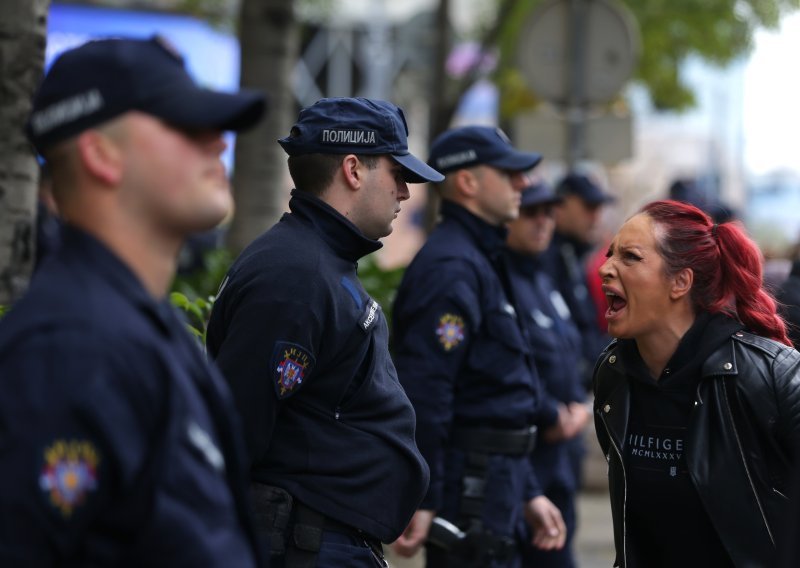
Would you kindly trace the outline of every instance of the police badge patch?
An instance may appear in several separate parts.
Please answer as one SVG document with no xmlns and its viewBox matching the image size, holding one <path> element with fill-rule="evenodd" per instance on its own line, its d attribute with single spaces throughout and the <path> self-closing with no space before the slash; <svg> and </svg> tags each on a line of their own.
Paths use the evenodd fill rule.
<svg viewBox="0 0 800 568">
<path fill-rule="evenodd" d="M 98 485 L 98 474 L 97 470 L 100 459 L 99 454 L 91 442 L 84 440 L 57 440 L 44 450 L 44 463 L 39 478 L 39 487 L 48 494 L 50 502 L 66 518 L 71 516 L 75 509 L 84 503 L 88 494 L 96 489 Z"/>
<path fill-rule="evenodd" d="M 300 388 L 311 372 L 315 362 L 313 355 L 306 349 L 293 343 L 278 341 L 275 346 L 272 359 L 272 368 L 277 396 L 281 399 L 286 398 L 295 393 Z"/>
<path fill-rule="evenodd" d="M 441 345 L 445 351 L 450 351 L 454 349 L 463 341 L 465 328 L 463 318 L 454 314 L 446 313 L 440 317 L 438 325 L 435 332 Z"/>
</svg>

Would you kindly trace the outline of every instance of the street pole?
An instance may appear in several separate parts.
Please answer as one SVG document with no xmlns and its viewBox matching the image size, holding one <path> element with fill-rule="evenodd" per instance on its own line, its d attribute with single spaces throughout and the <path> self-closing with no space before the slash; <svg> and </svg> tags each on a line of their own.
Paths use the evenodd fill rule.
<svg viewBox="0 0 800 568">
<path fill-rule="evenodd" d="M 570 54 L 569 72 L 567 76 L 568 84 L 568 97 L 565 111 L 566 145 L 565 153 L 568 173 L 573 171 L 579 160 L 585 157 L 585 127 L 586 115 L 585 92 L 586 58 L 587 4 L 587 0 L 570 0 L 567 22 Z"/>
<path fill-rule="evenodd" d="M 391 49 L 389 39 L 389 22 L 386 12 L 386 0 L 372 0 L 371 16 L 368 21 L 366 58 L 365 67 L 366 74 L 365 81 L 365 96 L 369 98 L 386 99 L 390 98 L 391 88 L 390 70 L 391 66 Z"/>
</svg>

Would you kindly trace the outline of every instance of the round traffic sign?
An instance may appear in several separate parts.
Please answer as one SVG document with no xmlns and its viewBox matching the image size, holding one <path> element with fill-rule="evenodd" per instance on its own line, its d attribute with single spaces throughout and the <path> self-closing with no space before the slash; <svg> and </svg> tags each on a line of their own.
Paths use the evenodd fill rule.
<svg viewBox="0 0 800 568">
<path fill-rule="evenodd" d="M 522 28 L 517 51 L 517 65 L 535 93 L 540 97 L 556 104 L 565 104 L 577 101 L 581 104 L 605 102 L 614 98 L 633 72 L 637 63 L 640 43 L 638 29 L 634 18 L 623 5 L 609 0 L 547 0 L 535 9 Z"/>
</svg>

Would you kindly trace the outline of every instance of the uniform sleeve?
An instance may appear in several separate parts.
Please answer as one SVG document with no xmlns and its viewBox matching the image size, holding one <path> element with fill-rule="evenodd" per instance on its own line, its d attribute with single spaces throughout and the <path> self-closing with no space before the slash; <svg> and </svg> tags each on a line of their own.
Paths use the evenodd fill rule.
<svg viewBox="0 0 800 568">
<path fill-rule="evenodd" d="M 238 297 L 225 316 L 224 338 L 212 356 L 229 385 L 242 421 L 247 449 L 251 460 L 257 460 L 268 450 L 282 402 L 297 393 L 314 372 L 322 329 L 319 294 L 305 295 L 297 292 L 302 288 L 277 284 L 265 278 L 257 281 Z"/>
<path fill-rule="evenodd" d="M 544 492 L 535 473 L 531 460 L 526 460 L 527 466 L 527 479 L 525 491 L 525 502 L 529 501 L 534 498 L 544 494 Z"/>
<path fill-rule="evenodd" d="M 417 443 L 432 472 L 429 490 L 420 507 L 424 509 L 437 509 L 441 507 L 444 464 L 444 449 L 453 418 L 454 391 L 459 370 L 468 351 L 472 332 L 480 326 L 481 320 L 477 290 L 477 280 L 468 268 L 454 261 L 438 265 L 435 271 L 406 274 L 394 311 L 394 357 L 399 378 L 415 409 L 417 417 Z"/>
<path fill-rule="evenodd" d="M 538 391 L 540 401 L 537 410 L 537 425 L 540 435 L 548 428 L 556 424 L 558 420 L 558 410 L 560 402 L 558 399 L 549 394 L 545 387 L 540 380 L 540 387 Z"/>
<path fill-rule="evenodd" d="M 88 347 L 101 344 L 86 333 L 41 333 L 0 354 L 0 497 L 0 566 L 58 565 L 76 554 L 87 555 L 88 535 L 100 526 L 112 531 L 115 521 L 113 504 L 132 492 L 148 459 L 149 441 L 155 435 L 161 397 L 146 388 L 153 372 L 142 359 L 125 356 L 129 346 L 115 345 L 105 337 L 103 349 Z"/>
</svg>

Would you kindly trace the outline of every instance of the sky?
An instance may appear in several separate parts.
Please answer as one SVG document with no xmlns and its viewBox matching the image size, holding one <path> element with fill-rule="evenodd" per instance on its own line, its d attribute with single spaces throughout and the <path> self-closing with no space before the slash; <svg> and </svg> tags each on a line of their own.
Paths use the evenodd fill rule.
<svg viewBox="0 0 800 568">
<path fill-rule="evenodd" d="M 785 18 L 779 31 L 758 31 L 755 38 L 755 49 L 745 69 L 743 110 L 744 160 L 746 168 L 754 173 L 764 173 L 777 169 L 800 169 L 800 73 L 795 62 L 800 54 L 800 12 Z"/>
</svg>

